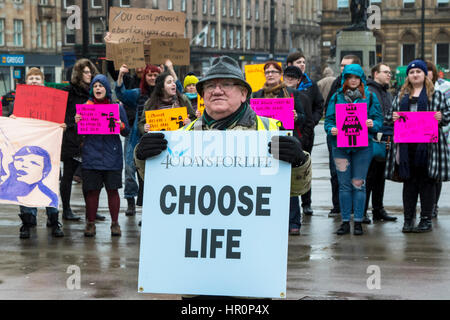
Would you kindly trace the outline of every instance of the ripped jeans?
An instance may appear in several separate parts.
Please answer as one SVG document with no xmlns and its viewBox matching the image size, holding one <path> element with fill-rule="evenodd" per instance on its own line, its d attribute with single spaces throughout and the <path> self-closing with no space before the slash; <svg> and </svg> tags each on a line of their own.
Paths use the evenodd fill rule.
<svg viewBox="0 0 450 320">
<path fill-rule="evenodd" d="M 365 182 L 369 166 L 372 159 L 372 146 L 366 147 L 361 147 L 354 151 L 347 153 L 345 148 L 338 148 L 333 146 L 333 159 L 336 166 L 339 188 L 339 199 L 342 217 L 342 221 L 346 222 L 351 220 L 351 214 L 353 209 L 355 222 L 361 222 L 363 219 L 366 197 L 366 189 Z"/>
</svg>

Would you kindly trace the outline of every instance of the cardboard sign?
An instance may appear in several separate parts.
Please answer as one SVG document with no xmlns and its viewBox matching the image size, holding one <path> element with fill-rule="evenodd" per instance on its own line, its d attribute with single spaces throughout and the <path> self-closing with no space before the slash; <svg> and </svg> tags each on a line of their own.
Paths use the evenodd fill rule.
<svg viewBox="0 0 450 320">
<path fill-rule="evenodd" d="M 200 111 L 201 115 L 202 115 L 205 108 L 204 101 L 204 99 L 199 95 L 198 94 L 197 103 L 197 110 Z"/>
<path fill-rule="evenodd" d="M 151 41 L 150 60 L 152 64 L 163 64 L 168 58 L 172 61 L 174 65 L 190 65 L 190 39 L 152 39 Z"/>
<path fill-rule="evenodd" d="M 109 32 L 111 32 L 111 41 L 120 43 L 127 42 L 142 42 L 149 45 L 152 38 L 184 38 L 186 14 L 181 12 L 135 8 L 129 8 L 111 7 L 109 18 Z"/>
<path fill-rule="evenodd" d="M 398 112 L 400 118 L 394 122 L 394 143 L 438 143 L 438 121 L 434 118 L 435 112 Z"/>
<path fill-rule="evenodd" d="M 268 152 L 267 145 L 273 135 L 284 135 L 288 132 L 272 131 L 248 131 L 176 131 L 163 133 L 168 142 L 167 149 L 157 156 L 148 159 L 146 164 L 139 265 L 138 291 L 142 293 L 154 293 L 286 298 L 287 257 L 289 206 L 291 167 L 289 163 L 277 160 Z"/>
<path fill-rule="evenodd" d="M 368 129 L 366 125 L 367 117 L 367 103 L 357 103 L 355 104 L 336 104 L 336 128 L 338 129 L 337 142 L 337 147 L 364 147 L 368 146 Z"/>
<path fill-rule="evenodd" d="M 184 126 L 183 121 L 184 119 L 188 118 L 186 106 L 180 108 L 176 108 L 156 110 L 147 111 L 145 112 L 146 118 L 146 123 L 150 125 L 150 131 L 171 131 L 180 129 Z"/>
<path fill-rule="evenodd" d="M 31 118 L 49 121 L 59 123 L 64 123 L 67 104 L 68 94 L 69 92 L 43 86 L 18 84 L 16 91 L 13 114 L 17 117 Z"/>
<path fill-rule="evenodd" d="M 119 70 L 122 64 L 126 64 L 129 69 L 144 68 L 146 64 L 144 56 L 144 47 L 143 43 L 108 43 L 107 59 L 114 61 L 114 66 L 116 70 Z"/>
<path fill-rule="evenodd" d="M 60 169 L 60 159 L 63 130 L 59 124 L 35 119 L 0 117 L 0 203 L 16 204 L 31 207 L 53 207 L 58 208 L 59 181 Z"/>
<path fill-rule="evenodd" d="M 250 100 L 251 108 L 255 111 L 257 115 L 271 118 L 279 120 L 282 122 L 284 128 L 289 130 L 294 129 L 294 98 L 276 98 L 272 99 L 264 98 L 255 98 Z"/>
<path fill-rule="evenodd" d="M 263 87 L 266 80 L 264 72 L 264 64 L 248 64 L 244 66 L 244 68 L 246 81 L 250 84 L 251 87 L 253 92 L 255 92 L 259 90 Z M 281 62 L 278 62 L 279 65 L 282 66 Z"/>
<path fill-rule="evenodd" d="M 79 114 L 82 116 L 82 120 L 78 122 L 78 134 L 82 135 L 89 134 L 120 134 L 120 126 L 118 121 L 120 121 L 119 104 L 107 104 L 103 105 L 97 104 L 88 104 L 80 105 L 76 105 L 77 114 Z"/>
</svg>

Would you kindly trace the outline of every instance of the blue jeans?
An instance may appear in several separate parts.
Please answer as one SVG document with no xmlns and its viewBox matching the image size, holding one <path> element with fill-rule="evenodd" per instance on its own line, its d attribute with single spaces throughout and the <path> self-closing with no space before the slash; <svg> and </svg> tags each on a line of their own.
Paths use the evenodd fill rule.
<svg viewBox="0 0 450 320">
<path fill-rule="evenodd" d="M 125 153 L 124 151 L 125 173 L 125 179 L 124 198 L 133 198 L 137 196 L 139 188 L 136 179 L 136 169 L 134 161 L 134 154 L 132 154 L 133 150 L 131 144 L 129 147 L 129 136 L 127 136 L 124 143 L 124 147 Z"/>
<path fill-rule="evenodd" d="M 37 208 L 35 207 L 31 207 L 19 206 L 20 208 L 20 213 L 23 214 L 30 214 L 34 216 L 35 218 L 37 215 Z M 46 207 L 46 211 L 47 215 L 56 214 L 60 213 L 59 212 L 57 208 L 51 207 Z"/>
<path fill-rule="evenodd" d="M 300 229 L 301 225 L 301 214 L 300 210 L 299 197 L 297 196 L 292 196 L 294 197 L 290 197 L 290 201 L 289 220 L 289 229 Z"/>
<path fill-rule="evenodd" d="M 349 153 L 345 152 L 346 148 L 341 148 L 333 147 L 332 152 L 334 161 L 336 168 L 339 186 L 339 199 L 341 211 L 342 221 L 346 222 L 350 221 L 352 208 L 354 212 L 354 222 L 361 222 L 363 219 L 366 196 L 366 189 L 365 182 L 368 170 L 372 157 L 372 146 L 367 147 L 362 147 Z"/>
<path fill-rule="evenodd" d="M 336 170 L 336 168 L 333 157 L 332 152 L 332 139 L 330 135 L 327 135 L 327 146 L 329 153 L 329 164 L 330 174 L 331 178 L 330 179 L 332 191 L 332 198 L 333 208 L 338 210 L 339 212 L 340 210 L 339 197 L 339 188 Z"/>
</svg>

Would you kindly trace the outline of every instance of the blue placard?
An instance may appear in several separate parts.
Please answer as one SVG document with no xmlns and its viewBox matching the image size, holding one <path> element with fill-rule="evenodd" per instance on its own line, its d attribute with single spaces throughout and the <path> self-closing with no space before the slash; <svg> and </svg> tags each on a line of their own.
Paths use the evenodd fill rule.
<svg viewBox="0 0 450 320">
<path fill-rule="evenodd" d="M 7 66 L 24 66 L 25 64 L 25 59 L 24 55 L 16 55 L 2 54 L 0 57 L 0 65 Z"/>
<path fill-rule="evenodd" d="M 287 132 L 267 131 L 199 131 L 185 132 L 163 132 L 168 142 L 168 148 L 158 156 L 147 160 L 146 167 L 141 237 L 138 291 L 146 293 L 183 294 L 286 298 L 288 226 L 291 167 L 288 163 L 274 159 L 268 152 L 268 143 L 272 135 L 285 135 Z"/>
</svg>

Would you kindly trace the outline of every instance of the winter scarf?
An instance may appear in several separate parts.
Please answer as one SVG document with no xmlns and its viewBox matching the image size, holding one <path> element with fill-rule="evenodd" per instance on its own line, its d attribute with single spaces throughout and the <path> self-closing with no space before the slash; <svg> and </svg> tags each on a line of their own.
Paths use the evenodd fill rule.
<svg viewBox="0 0 450 320">
<path fill-rule="evenodd" d="M 204 110 L 203 115 L 203 119 L 204 123 L 208 126 L 210 130 L 225 130 L 233 125 L 239 121 L 245 113 L 248 107 L 248 103 L 243 103 L 238 110 L 237 110 L 232 114 L 223 119 L 217 120 L 212 119 L 207 113 L 206 109 Z"/>
<path fill-rule="evenodd" d="M 409 152 L 408 154 L 409 145 L 407 143 L 399 144 L 399 174 L 401 178 L 407 180 L 410 176 Z M 414 158 L 414 165 L 417 167 L 427 167 L 428 146 L 424 142 L 416 145 L 417 146 Z M 424 86 L 418 98 L 417 107 L 417 111 L 427 111 L 428 109 L 429 101 L 426 92 L 426 87 Z M 409 94 L 405 94 L 400 102 L 400 111 L 410 111 L 410 99 Z"/>
<path fill-rule="evenodd" d="M 268 87 L 266 83 L 264 85 L 262 89 L 263 89 L 264 93 L 264 98 L 277 98 L 280 91 L 286 88 L 286 84 L 282 82 L 281 82 L 277 85 L 272 87 Z"/>
</svg>

